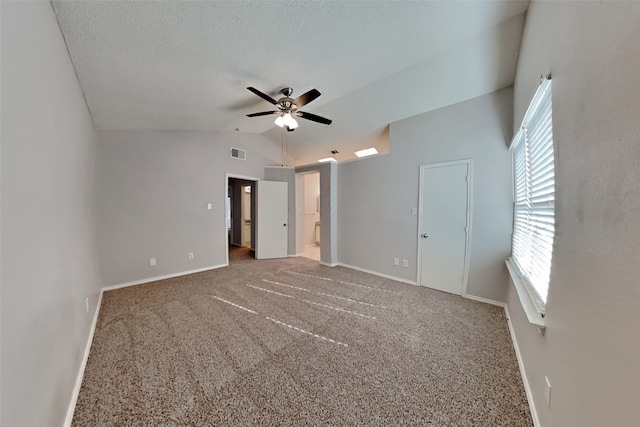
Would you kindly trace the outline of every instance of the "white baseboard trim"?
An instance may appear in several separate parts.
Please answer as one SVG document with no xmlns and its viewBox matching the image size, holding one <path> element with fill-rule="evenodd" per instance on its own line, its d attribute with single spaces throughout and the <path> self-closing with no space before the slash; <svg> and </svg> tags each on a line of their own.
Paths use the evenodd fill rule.
<svg viewBox="0 0 640 427">
<path fill-rule="evenodd" d="M 533 398 L 533 394 L 529 383 L 526 374 L 523 362 L 511 320 L 510 314 L 507 305 L 504 303 L 504 308 L 512 341 L 519 367 L 525 391 L 533 421 L 534 427 L 540 427 L 540 423 Z"/>
<path fill-rule="evenodd" d="M 335 267 L 342 264 L 338 263 L 328 263 L 320 261 L 320 264 L 326 266 L 331 267 Z"/>
<path fill-rule="evenodd" d="M 221 264 L 219 265 L 211 266 L 192 270 L 169 274 L 167 275 L 153 277 L 119 284 L 108 286 L 102 288 L 103 291 L 108 291 L 147 283 L 162 280 L 186 275 L 220 268 L 228 266 L 227 264 Z"/>
<path fill-rule="evenodd" d="M 416 281 L 409 280 L 386 274 L 366 269 L 343 263 L 337 263 L 337 265 L 371 274 L 389 279 L 396 281 L 413 285 L 417 285 Z"/>
<path fill-rule="evenodd" d="M 90 329 L 83 357 L 73 389 L 71 398 L 64 423 L 64 427 L 68 427 L 71 426 L 81 386 L 91 347 L 93 338 L 95 331 L 100 310 L 103 295 L 103 291 L 101 290 Z"/>
<path fill-rule="evenodd" d="M 476 296 L 468 294 L 464 294 L 466 295 L 461 295 L 465 298 L 476 301 L 484 303 L 501 307 L 506 308 L 506 303 L 481 297 Z"/>
</svg>

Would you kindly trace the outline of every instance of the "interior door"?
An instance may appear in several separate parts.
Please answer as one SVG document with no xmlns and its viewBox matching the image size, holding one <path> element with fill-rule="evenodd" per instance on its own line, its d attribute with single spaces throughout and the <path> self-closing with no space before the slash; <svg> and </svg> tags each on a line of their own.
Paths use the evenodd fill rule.
<svg viewBox="0 0 640 427">
<path fill-rule="evenodd" d="M 251 234 L 251 230 L 252 226 L 251 221 L 251 215 L 252 211 L 251 206 L 251 186 L 247 185 L 242 187 L 242 234 L 242 246 L 252 248 Z"/>
<path fill-rule="evenodd" d="M 421 166 L 420 183 L 420 200 L 419 239 L 420 263 L 419 281 L 420 285 L 460 295 L 462 294 L 465 280 L 465 269 L 467 256 L 468 208 L 470 186 L 468 180 L 470 165 L 467 161 L 460 163 L 449 163 Z"/>
<path fill-rule="evenodd" d="M 288 184 L 285 182 L 267 181 L 258 181 L 257 186 L 257 233 L 255 245 L 257 259 L 282 258 L 286 258 L 288 253 Z"/>
</svg>

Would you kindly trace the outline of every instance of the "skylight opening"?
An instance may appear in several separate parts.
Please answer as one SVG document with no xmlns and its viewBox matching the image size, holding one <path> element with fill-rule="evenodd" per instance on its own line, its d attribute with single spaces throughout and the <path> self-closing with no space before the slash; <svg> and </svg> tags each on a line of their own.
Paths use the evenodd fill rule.
<svg viewBox="0 0 640 427">
<path fill-rule="evenodd" d="M 357 151 L 354 153 L 358 158 L 369 156 L 376 154 L 378 154 L 378 152 L 375 147 L 374 149 L 373 147 L 371 148 L 365 149 Z"/>
</svg>

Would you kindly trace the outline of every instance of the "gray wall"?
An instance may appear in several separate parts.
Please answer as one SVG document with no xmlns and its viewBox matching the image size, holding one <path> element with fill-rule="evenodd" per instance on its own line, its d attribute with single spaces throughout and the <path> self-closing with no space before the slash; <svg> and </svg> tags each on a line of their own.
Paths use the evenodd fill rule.
<svg viewBox="0 0 640 427">
<path fill-rule="evenodd" d="M 339 259 L 342 263 L 412 281 L 417 281 L 418 216 L 413 216 L 410 209 L 418 207 L 420 165 L 463 159 L 473 159 L 473 205 L 468 294 L 497 301 L 505 301 L 507 277 L 504 261 L 510 252 L 510 238 L 512 219 L 511 164 L 507 144 L 511 137 L 512 115 L 512 89 L 504 90 L 390 124 L 390 154 L 339 164 Z M 409 260 L 409 268 L 393 265 L 393 257 Z"/>
<path fill-rule="evenodd" d="M 100 290 L 92 210 L 93 186 L 96 140 L 92 122 L 49 2 L 0 2 L 1 14 L 2 95 L 1 166 L 2 223 L 1 238 L 2 270 L 1 335 L 2 407 L 0 424 L 4 426 L 58 426 L 63 424 L 83 355 Z M 85 308 L 85 298 L 89 299 L 89 313 Z"/>
<path fill-rule="evenodd" d="M 103 282 L 108 286 L 211 267 L 226 265 L 227 252 L 226 207 L 227 184 L 225 174 L 264 179 L 264 165 L 275 164 L 282 155 L 279 148 L 260 135 L 232 133 L 123 131 L 99 132 L 97 190 L 98 202 L 98 237 Z M 247 150 L 247 160 L 232 159 L 229 155 L 229 146 Z M 151 267 L 148 260 L 154 256 L 158 265 Z M 188 260 L 188 252 L 194 252 L 194 260 Z M 207 209 L 207 203 L 212 203 L 212 210 Z"/>
<path fill-rule="evenodd" d="M 296 256 L 296 213 L 295 202 L 296 188 L 295 171 L 293 167 L 277 166 L 270 166 L 265 168 L 265 180 L 284 182 L 287 182 L 288 186 L 288 222 L 287 226 L 288 236 L 288 256 Z"/>
<path fill-rule="evenodd" d="M 519 125 L 541 75 L 551 72 L 553 77 L 553 126 L 556 151 L 556 233 L 546 315 L 547 329 L 544 338 L 526 321 L 513 286 L 509 288 L 508 307 L 541 424 L 546 427 L 633 426 L 640 420 L 640 289 L 638 275 L 640 247 L 640 133 L 638 89 L 640 85 L 640 3 L 631 2 L 535 2 L 531 4 L 527 19 L 515 86 L 515 125 Z M 549 377 L 552 387 L 551 409 L 547 409 L 544 393 L 544 376 Z"/>
</svg>

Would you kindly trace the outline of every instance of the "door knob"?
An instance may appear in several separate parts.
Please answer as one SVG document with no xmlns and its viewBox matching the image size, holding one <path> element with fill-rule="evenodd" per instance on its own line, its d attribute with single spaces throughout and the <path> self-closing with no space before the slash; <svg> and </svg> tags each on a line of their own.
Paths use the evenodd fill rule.
<svg viewBox="0 0 640 427">
<path fill-rule="evenodd" d="M 427 238 L 429 237 L 426 233 L 421 235 L 423 236 L 422 237 L 426 239 Z"/>
<path fill-rule="evenodd" d="M 287 225 L 288 224 L 284 223 L 283 226 L 286 227 Z"/>
</svg>

